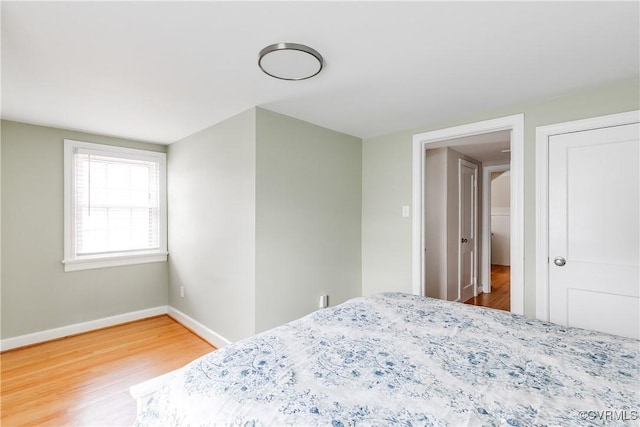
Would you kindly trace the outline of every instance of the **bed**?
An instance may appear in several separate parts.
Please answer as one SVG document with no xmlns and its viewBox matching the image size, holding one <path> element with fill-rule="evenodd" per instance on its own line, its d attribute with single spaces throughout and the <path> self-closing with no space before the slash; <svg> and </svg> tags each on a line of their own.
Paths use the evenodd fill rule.
<svg viewBox="0 0 640 427">
<path fill-rule="evenodd" d="M 332 308 L 322 309 L 300 319 L 205 355 L 172 374 L 167 383 L 155 393 L 139 414 L 135 422 L 136 426 L 267 425 L 320 425 L 335 426 L 372 425 L 424 425 L 433 426 L 492 425 L 526 426 L 533 425 L 636 425 L 640 417 L 640 341 L 587 330 L 566 327 L 500 311 L 400 293 L 386 293 L 352 300 Z"/>
</svg>

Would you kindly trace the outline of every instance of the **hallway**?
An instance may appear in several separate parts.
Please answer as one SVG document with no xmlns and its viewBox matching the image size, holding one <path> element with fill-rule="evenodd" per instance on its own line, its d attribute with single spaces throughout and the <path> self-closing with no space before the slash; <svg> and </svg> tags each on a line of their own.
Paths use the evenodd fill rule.
<svg viewBox="0 0 640 427">
<path fill-rule="evenodd" d="M 464 302 L 467 304 L 486 307 L 507 311 L 510 311 L 510 266 L 495 265 L 491 265 L 491 273 L 492 293 L 483 293 Z"/>
</svg>

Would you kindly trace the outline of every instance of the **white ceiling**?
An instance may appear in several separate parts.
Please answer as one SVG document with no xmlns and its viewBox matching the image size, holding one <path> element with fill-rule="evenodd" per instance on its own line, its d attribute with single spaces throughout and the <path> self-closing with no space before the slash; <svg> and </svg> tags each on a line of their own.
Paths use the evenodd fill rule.
<svg viewBox="0 0 640 427">
<path fill-rule="evenodd" d="M 182 2 L 2 2 L 2 118 L 160 143 L 171 143 L 256 105 L 361 138 L 441 123 L 498 108 L 512 106 L 639 75 L 639 2 Z M 276 42 L 306 43 L 325 57 L 325 69 L 313 79 L 298 82 L 280 81 L 264 75 L 257 66 L 257 54 L 263 47 Z"/>
</svg>

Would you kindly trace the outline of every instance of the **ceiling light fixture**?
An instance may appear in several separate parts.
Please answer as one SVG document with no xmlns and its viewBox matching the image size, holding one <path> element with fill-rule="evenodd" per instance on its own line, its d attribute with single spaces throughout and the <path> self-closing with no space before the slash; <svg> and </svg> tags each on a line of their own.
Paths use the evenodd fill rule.
<svg viewBox="0 0 640 427">
<path fill-rule="evenodd" d="M 278 79 L 295 81 L 308 79 L 318 74 L 323 69 L 323 58 L 317 51 L 305 45 L 294 43 L 277 43 L 268 46 L 261 50 L 259 54 L 258 64 L 261 70 L 268 75 Z"/>
</svg>

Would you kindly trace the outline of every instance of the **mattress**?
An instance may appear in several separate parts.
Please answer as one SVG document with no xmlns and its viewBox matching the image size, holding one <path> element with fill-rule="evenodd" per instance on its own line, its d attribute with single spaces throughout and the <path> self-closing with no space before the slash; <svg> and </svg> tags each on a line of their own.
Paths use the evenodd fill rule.
<svg viewBox="0 0 640 427">
<path fill-rule="evenodd" d="M 145 410 L 136 419 L 136 426 L 219 425 L 318 425 L 342 426 L 365 425 L 419 425 L 432 426 L 499 425 L 521 426 L 538 425 L 626 425 L 638 423 L 640 412 L 640 341 L 587 330 L 566 327 L 500 311 L 400 293 L 386 293 L 351 300 L 332 308 L 320 310 L 297 320 L 203 356 L 178 371 L 166 385 L 153 395 Z"/>
</svg>

